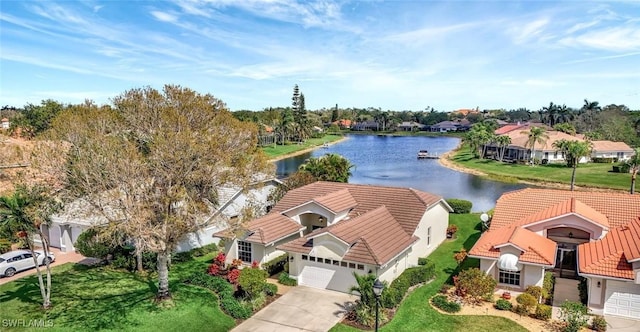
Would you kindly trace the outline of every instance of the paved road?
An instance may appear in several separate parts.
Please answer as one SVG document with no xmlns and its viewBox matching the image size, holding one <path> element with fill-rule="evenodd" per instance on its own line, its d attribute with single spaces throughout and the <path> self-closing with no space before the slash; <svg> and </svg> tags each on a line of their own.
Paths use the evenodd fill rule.
<svg viewBox="0 0 640 332">
<path fill-rule="evenodd" d="M 353 303 L 357 298 L 356 296 L 338 292 L 311 288 L 302 286 L 297 286 L 238 326 L 231 331 L 238 332 L 247 332 L 251 331 L 270 332 L 317 331 L 327 331 L 342 319 L 345 313 L 345 307 Z"/>
<path fill-rule="evenodd" d="M 55 255 L 56 259 L 51 265 L 52 267 L 60 265 L 71 262 L 77 263 L 86 260 L 90 260 L 79 254 L 74 252 L 66 253 L 60 251 L 59 249 L 51 248 L 52 253 Z M 34 267 L 33 269 L 22 271 L 11 277 L 0 277 L 0 285 L 22 278 L 29 275 L 36 274 L 36 270 Z M 47 268 L 43 266 L 42 268 Z"/>
</svg>

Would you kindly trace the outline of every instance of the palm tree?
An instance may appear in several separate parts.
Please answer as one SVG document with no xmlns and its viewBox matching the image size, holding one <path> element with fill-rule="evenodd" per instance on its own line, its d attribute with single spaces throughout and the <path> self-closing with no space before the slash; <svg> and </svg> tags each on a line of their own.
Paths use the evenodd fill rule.
<svg viewBox="0 0 640 332">
<path fill-rule="evenodd" d="M 572 175 L 571 179 L 570 190 L 574 190 L 576 172 L 577 166 L 579 162 L 582 157 L 586 157 L 590 155 L 592 150 L 592 143 L 589 141 L 565 140 L 563 139 L 557 141 L 553 143 L 554 148 L 555 148 L 564 155 L 567 162 L 567 166 L 572 168 Z"/>
<path fill-rule="evenodd" d="M 495 141 L 498 146 L 499 150 L 499 160 L 503 162 L 505 151 L 506 153 L 506 149 L 511 143 L 511 139 L 509 136 L 505 135 L 500 135 L 496 137 L 495 136 Z"/>
<path fill-rule="evenodd" d="M 543 127 L 537 127 L 533 126 L 527 131 L 520 132 L 528 135 L 528 139 L 525 145 L 525 147 L 531 146 L 531 156 L 530 161 L 531 165 L 535 165 L 534 159 L 535 161 L 535 147 L 537 143 L 544 144 L 550 138 Z"/>
<path fill-rule="evenodd" d="M 316 158 L 311 158 L 299 167 L 299 171 L 311 174 L 314 177 L 318 180 L 326 181 L 347 183 L 349 178 L 352 175 L 351 170 L 355 167 L 349 160 L 338 154 L 329 154 Z"/>
<path fill-rule="evenodd" d="M 50 222 L 50 217 L 59 207 L 52 198 L 47 195 L 43 187 L 39 186 L 35 186 L 30 188 L 24 185 L 17 185 L 15 191 L 12 195 L 0 197 L 0 227 L 15 233 L 25 240 L 32 255 L 36 268 L 44 309 L 50 308 L 51 304 L 50 298 L 51 294 L 51 278 L 50 261 L 48 258 L 50 250 L 47 238 L 42 232 L 41 225 L 48 225 Z M 46 287 L 38 262 L 34 241 L 35 235 L 39 236 L 42 243 L 44 259 L 43 261 L 46 265 Z"/>
<path fill-rule="evenodd" d="M 634 155 L 625 163 L 629 166 L 631 175 L 631 179 L 630 194 L 634 194 L 635 190 L 635 185 L 637 174 L 640 169 L 640 147 L 638 147 L 634 149 Z"/>
<path fill-rule="evenodd" d="M 376 300 L 375 294 L 372 288 L 377 277 L 371 273 L 366 275 L 360 275 L 354 272 L 354 276 L 356 280 L 357 285 L 351 286 L 349 289 L 349 293 L 353 294 L 355 292 L 359 293 L 360 299 L 356 302 L 355 309 L 354 307 L 359 323 L 369 326 L 374 324 L 373 317 L 375 316 Z M 382 321 L 386 320 L 384 311 L 380 312 Z M 383 289 L 388 289 L 387 282 L 383 281 L 384 287 Z M 388 292 L 383 292 L 382 297 L 388 296 Z"/>
</svg>

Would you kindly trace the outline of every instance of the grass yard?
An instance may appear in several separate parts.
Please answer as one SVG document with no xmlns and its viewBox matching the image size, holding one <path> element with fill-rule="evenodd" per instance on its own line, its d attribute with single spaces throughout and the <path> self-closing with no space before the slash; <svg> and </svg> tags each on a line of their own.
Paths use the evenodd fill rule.
<svg viewBox="0 0 640 332">
<path fill-rule="evenodd" d="M 261 148 L 264 153 L 270 158 L 274 158 L 279 157 L 300 151 L 307 149 L 321 146 L 325 143 L 335 142 L 345 137 L 341 135 L 326 135 L 321 138 L 312 138 L 300 144 L 279 145 L 273 146 L 274 145 L 266 146 Z"/>
<path fill-rule="evenodd" d="M 512 332 L 527 331 L 524 327 L 506 318 L 493 316 L 476 316 L 448 315 L 442 314 L 432 308 L 428 302 L 430 298 L 438 292 L 444 283 L 452 284 L 451 276 L 456 274 L 461 269 L 465 269 L 469 267 L 476 267 L 480 264 L 477 259 L 467 258 L 459 268 L 453 257 L 454 253 L 463 248 L 470 249 L 480 236 L 478 214 L 466 214 L 460 215 L 450 214 L 450 222 L 459 226 L 456 239 L 443 242 L 429 257 L 436 265 L 437 275 L 435 280 L 428 284 L 417 289 L 404 300 L 392 321 L 381 328 L 380 331 L 470 331 L 474 332 L 487 331 L 508 331 Z M 334 332 L 351 331 L 357 331 L 356 329 L 339 323 L 330 330 Z"/>
<path fill-rule="evenodd" d="M 572 169 L 563 164 L 538 165 L 533 167 L 527 165 L 509 164 L 487 159 L 481 160 L 474 158 L 467 145 L 463 145 L 461 149 L 457 151 L 451 160 L 456 163 L 467 168 L 475 169 L 486 173 L 492 178 L 499 180 L 513 181 L 520 180 L 535 182 L 554 182 L 566 184 L 570 184 Z M 603 188 L 622 190 L 629 190 L 631 179 L 631 175 L 627 173 L 611 173 L 612 166 L 617 164 L 594 163 L 578 164 L 576 175 L 576 186 L 586 187 Z"/>
<path fill-rule="evenodd" d="M 27 325 L 31 319 L 49 321 L 53 326 L 46 330 L 57 331 L 175 331 L 227 331 L 235 326 L 235 321 L 220 310 L 217 297 L 208 290 L 183 284 L 181 280 L 194 271 L 205 269 L 213 256 L 209 255 L 189 261 L 173 265 L 170 274 L 170 282 L 174 303 L 158 305 L 154 303 L 156 284 L 155 274 L 145 277 L 132 273 L 123 272 L 101 267 L 88 267 L 77 264 L 67 264 L 54 268 L 52 298 L 53 308 L 44 313 L 40 308 L 41 298 L 35 274 L 0 286 L 0 330 L 10 330 L 6 325 L 9 320 L 24 320 Z M 43 328 L 14 328 L 21 331 L 40 330 Z"/>
</svg>

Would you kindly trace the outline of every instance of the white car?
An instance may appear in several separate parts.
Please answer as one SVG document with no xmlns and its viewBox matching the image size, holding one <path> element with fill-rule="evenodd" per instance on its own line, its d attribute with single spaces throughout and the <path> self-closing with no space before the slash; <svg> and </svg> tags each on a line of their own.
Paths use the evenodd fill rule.
<svg viewBox="0 0 640 332">
<path fill-rule="evenodd" d="M 33 268 L 35 267 L 33 257 L 30 251 L 26 250 L 16 250 L 0 255 L 0 276 L 11 277 L 17 272 Z M 35 251 L 37 261 L 39 265 L 45 265 L 47 261 L 51 262 L 55 261 L 55 256 L 50 252 L 47 258 L 42 251 Z"/>
</svg>

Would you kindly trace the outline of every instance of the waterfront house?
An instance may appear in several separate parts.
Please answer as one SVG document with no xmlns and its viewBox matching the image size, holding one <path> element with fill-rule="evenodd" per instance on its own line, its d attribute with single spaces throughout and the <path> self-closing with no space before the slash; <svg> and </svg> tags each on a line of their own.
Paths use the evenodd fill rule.
<svg viewBox="0 0 640 332">
<path fill-rule="evenodd" d="M 469 256 L 480 259 L 480 268 L 498 281 L 498 287 L 521 291 L 530 285 L 542 286 L 545 272 L 552 272 L 559 278 L 575 278 L 579 276 L 587 278 L 588 306 L 595 314 L 608 314 L 640 319 L 640 196 L 623 193 L 586 192 L 529 188 L 504 194 L 498 199 L 488 231 L 484 232 L 469 252 Z"/>
<path fill-rule="evenodd" d="M 382 280 L 391 282 L 407 268 L 418 264 L 418 258 L 428 256 L 446 237 L 450 207 L 441 197 L 414 189 L 328 182 L 316 182 L 288 192 L 274 207 L 270 213 L 249 223 L 245 234 L 239 237 L 221 231 L 216 235 L 227 238 L 225 250 L 228 260 L 239 259 L 248 264 L 255 262 L 262 264 L 283 254 L 288 254 L 289 273 L 300 285 L 346 292 L 356 283 L 353 273 L 364 274 L 373 273 Z"/>
<path fill-rule="evenodd" d="M 361 131 L 365 131 L 369 130 L 378 131 L 381 127 L 379 123 L 375 121 L 363 121 L 361 122 L 356 122 L 351 128 L 352 130 Z"/>
<path fill-rule="evenodd" d="M 414 121 L 405 121 L 398 125 L 398 130 L 403 131 L 417 131 L 424 130 L 427 126 Z"/>
</svg>

